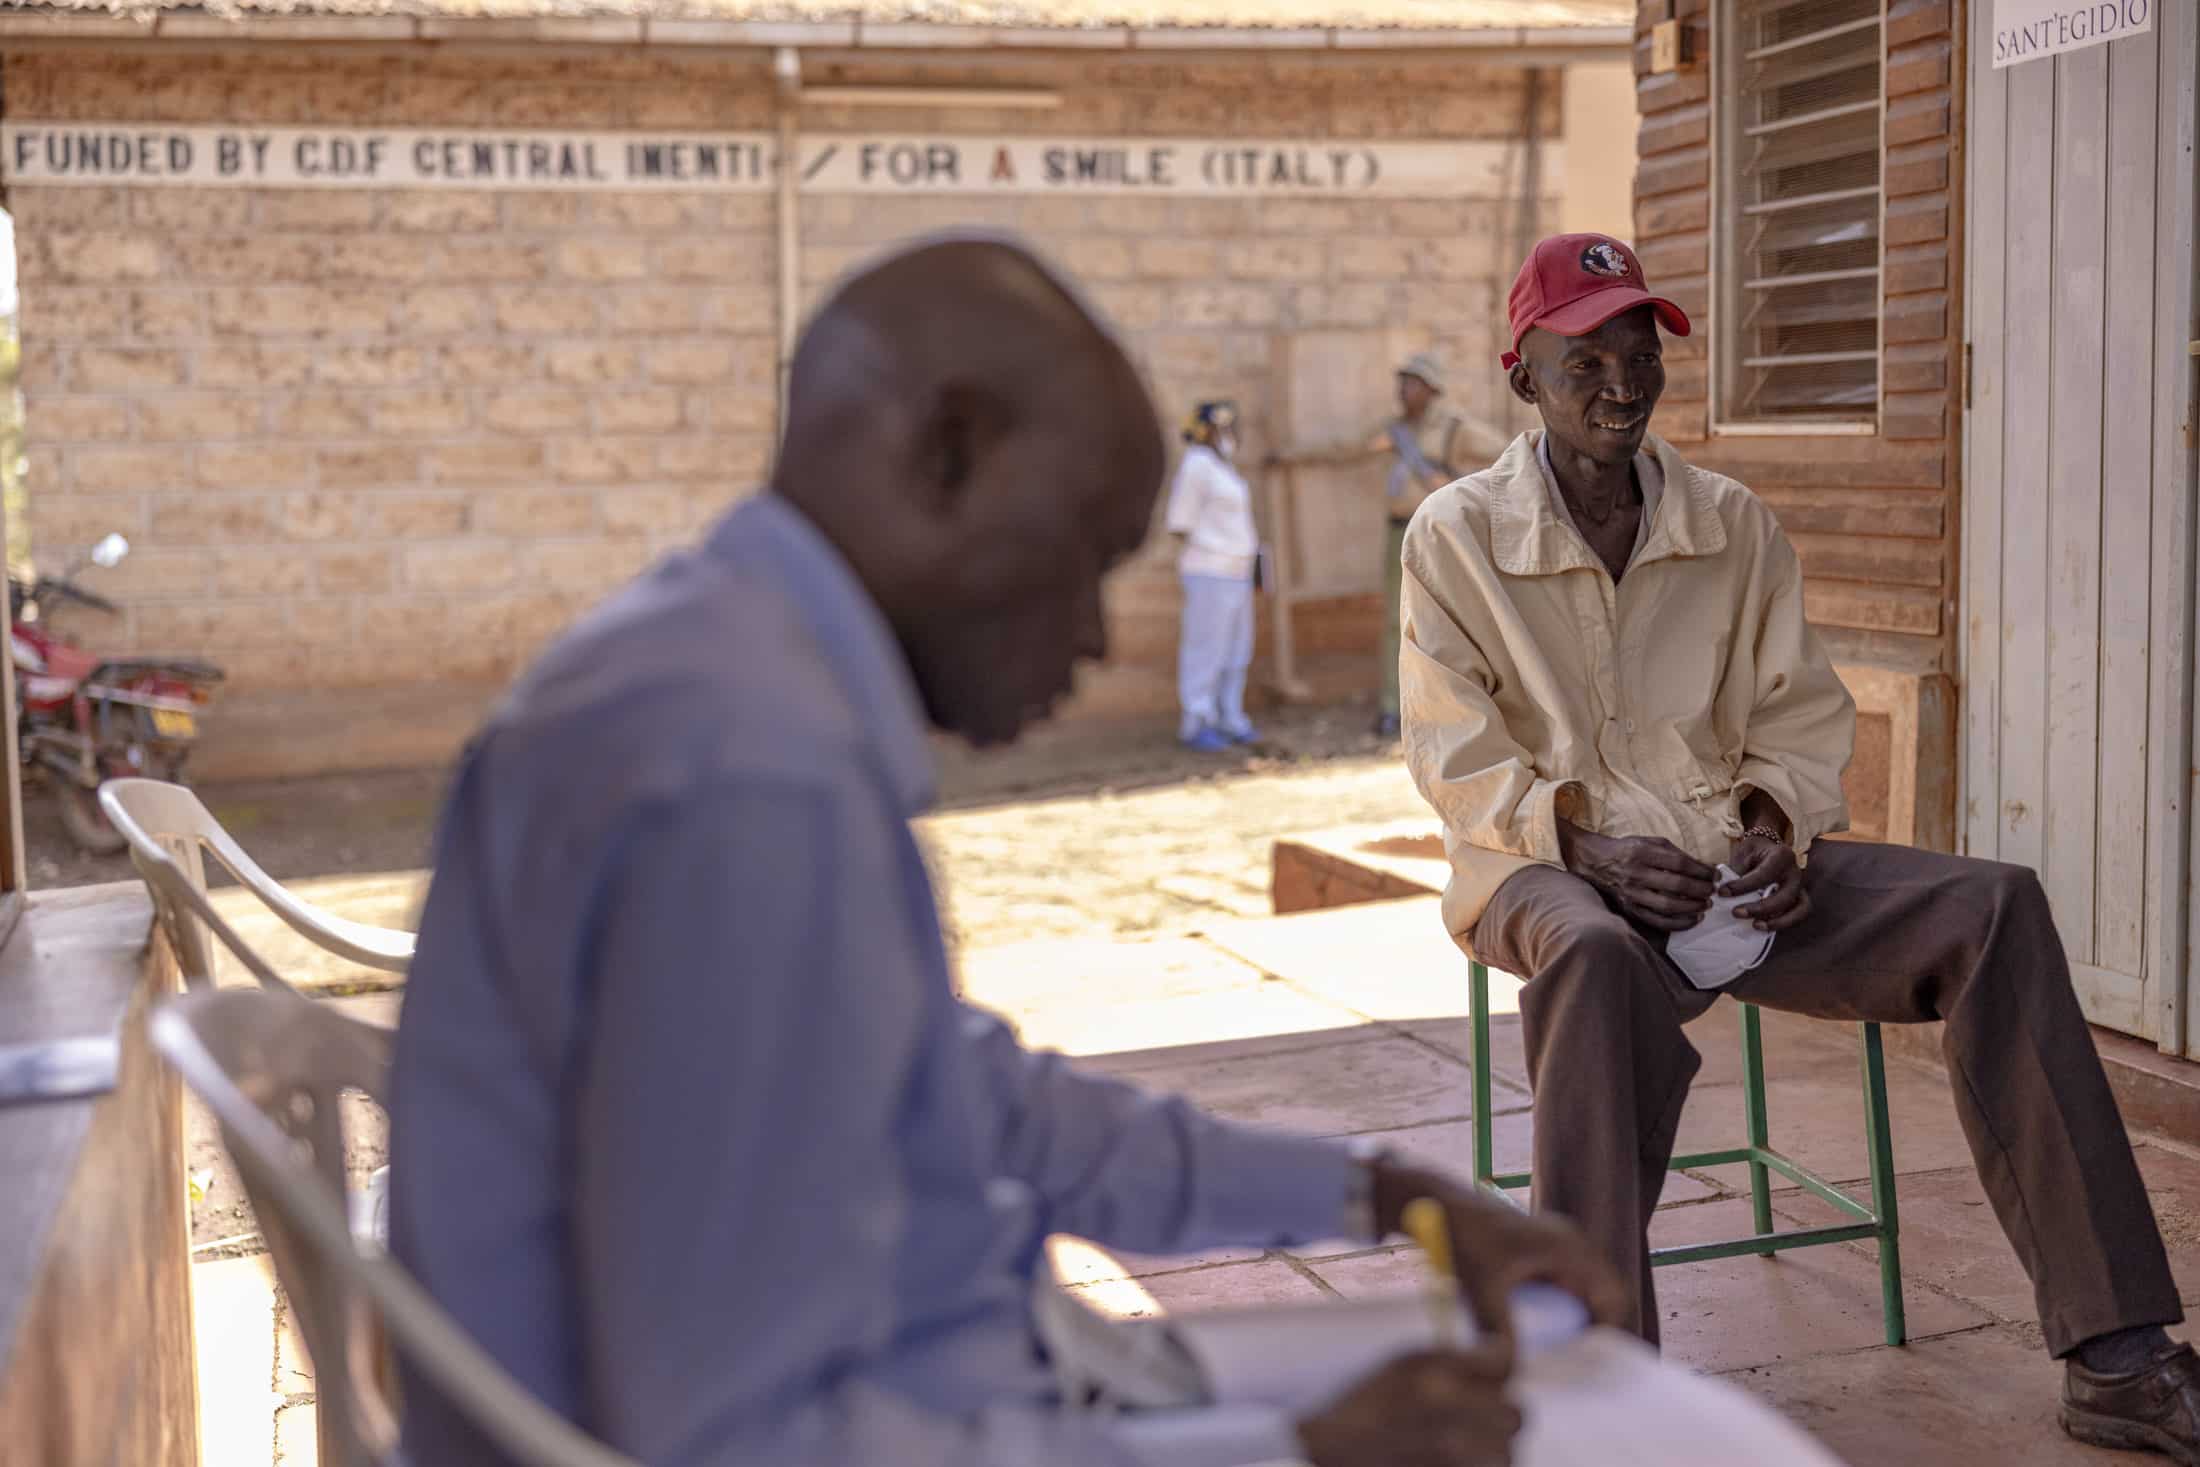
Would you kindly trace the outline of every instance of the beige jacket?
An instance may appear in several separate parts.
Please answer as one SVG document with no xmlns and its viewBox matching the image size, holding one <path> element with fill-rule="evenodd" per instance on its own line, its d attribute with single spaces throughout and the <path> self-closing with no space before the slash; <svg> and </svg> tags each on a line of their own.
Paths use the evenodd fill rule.
<svg viewBox="0 0 2200 1467">
<path fill-rule="evenodd" d="M 1707 864 L 1728 860 L 1742 800 L 1754 789 L 1773 797 L 1792 824 L 1796 849 L 1848 825 L 1840 781 L 1853 749 L 1854 705 L 1805 617 L 1800 562 L 1769 509 L 1738 482 L 1692 467 L 1660 439 L 1649 439 L 1666 482 L 1654 525 L 1617 587 L 1578 533 L 1554 514 L 1533 431 L 1519 436 L 1493 466 L 1436 492 L 1413 519 L 1403 546 L 1401 697 L 1405 757 L 1418 787 L 1442 819 L 1452 871 L 1443 906 L 1448 928 L 1464 944 L 1491 896 L 1508 877 L 1532 863 L 1561 864 L 1555 822 L 1561 816 L 1601 834 L 1663 836 Z"/>
</svg>

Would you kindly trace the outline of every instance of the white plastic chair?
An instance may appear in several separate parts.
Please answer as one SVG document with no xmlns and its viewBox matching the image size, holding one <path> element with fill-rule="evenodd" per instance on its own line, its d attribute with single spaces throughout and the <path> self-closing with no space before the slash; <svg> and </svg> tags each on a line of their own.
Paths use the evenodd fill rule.
<svg viewBox="0 0 2200 1467">
<path fill-rule="evenodd" d="M 212 1111 L 241 1176 L 315 1366 L 322 1467 L 399 1467 L 399 1407 L 385 1367 L 384 1344 L 403 1355 L 451 1404 L 512 1459 L 529 1467 L 637 1467 L 534 1399 L 466 1335 L 377 1244 L 357 1238 L 347 1227 L 343 1200 L 344 1148 L 341 1097 L 358 1090 L 379 1104 L 385 1100 L 390 1035 L 290 992 L 204 989 L 159 1004 L 147 1024 L 152 1045 Z"/>
<path fill-rule="evenodd" d="M 101 805 L 111 823 L 127 840 L 134 865 L 150 881 L 148 863 L 176 864 L 200 892 L 206 889 L 203 854 L 209 850 L 221 866 L 296 932 L 326 950 L 371 968 L 402 974 L 408 970 L 414 951 L 413 933 L 351 921 L 298 898 L 260 868 L 188 787 L 153 780 L 133 778 L 107 781 L 100 789 Z M 169 930 L 188 981 L 213 980 L 215 957 L 188 919 Z M 254 967 L 255 976 L 268 985 L 271 977 Z M 238 943 L 227 943 L 244 958 Z M 290 987 L 276 977 L 273 986 Z"/>
<path fill-rule="evenodd" d="M 351 922 L 294 898 L 254 863 L 186 787 L 150 780 L 109 780 L 99 794 L 110 820 L 128 842 L 134 864 L 154 900 L 156 918 L 170 939 L 186 989 L 213 989 L 218 948 L 225 948 L 265 989 L 295 996 L 299 992 L 241 937 L 212 904 L 205 884 L 200 850 L 211 847 L 220 862 L 299 932 L 332 951 L 402 973 L 412 954 L 413 934 Z M 348 1203 L 352 1226 L 360 1235 L 378 1242 L 387 1239 L 388 1167 L 373 1172 Z"/>
</svg>

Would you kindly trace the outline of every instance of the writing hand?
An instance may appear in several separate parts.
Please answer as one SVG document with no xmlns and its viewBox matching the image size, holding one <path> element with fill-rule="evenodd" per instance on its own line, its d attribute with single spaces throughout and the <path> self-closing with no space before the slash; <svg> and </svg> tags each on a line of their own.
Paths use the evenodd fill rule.
<svg viewBox="0 0 2200 1467">
<path fill-rule="evenodd" d="M 1320 1413 L 1297 1424 L 1306 1459 L 1317 1467 L 1503 1467 L 1511 1461 L 1511 1441 L 1522 1425 L 1521 1412 L 1507 1400 L 1503 1389 L 1510 1369 L 1488 1356 L 1462 1352 L 1429 1351 L 1400 1357 L 1371 1374 Z"/>
<path fill-rule="evenodd" d="M 1613 1266 L 1575 1225 L 1551 1214 L 1531 1214 L 1475 1188 L 1422 1169 L 1387 1163 L 1378 1165 L 1372 1182 L 1376 1224 L 1386 1234 L 1401 1231 L 1405 1206 L 1416 1197 L 1430 1197 L 1443 1205 L 1449 1224 L 1454 1268 L 1462 1291 L 1483 1335 L 1476 1348 L 1509 1361 L 1513 1353 L 1511 1296 L 1522 1283 L 1548 1283 L 1579 1297 L 1597 1323 L 1613 1323 L 1622 1318 L 1627 1295 Z"/>
</svg>

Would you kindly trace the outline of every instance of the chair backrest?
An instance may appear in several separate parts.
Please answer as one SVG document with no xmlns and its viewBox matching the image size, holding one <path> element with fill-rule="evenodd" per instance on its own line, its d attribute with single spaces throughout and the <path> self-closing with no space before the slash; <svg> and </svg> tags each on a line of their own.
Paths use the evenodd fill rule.
<svg viewBox="0 0 2200 1467">
<path fill-rule="evenodd" d="M 392 1035 L 292 993 L 228 989 L 197 992 L 161 1003 L 149 1019 L 150 1041 L 215 1115 L 246 1189 L 315 1367 L 325 1467 L 397 1467 L 399 1410 L 381 1372 L 373 1325 L 461 1413 L 514 1460 L 532 1467 L 639 1467 L 594 1440 L 533 1398 L 451 1321 L 406 1272 L 373 1244 L 353 1237 L 345 1216 L 342 1096 L 353 1089 L 380 1103 L 385 1099 Z"/>
<path fill-rule="evenodd" d="M 162 902 L 163 885 L 154 875 L 164 868 L 175 870 L 202 896 L 207 891 L 203 857 L 206 852 L 291 928 L 319 946 L 365 966 L 404 974 L 415 950 L 412 934 L 350 921 L 299 899 L 264 871 L 209 812 L 194 792 L 184 786 L 147 779 L 116 779 L 102 785 L 99 800 L 110 821 L 128 842 L 133 864 L 153 890 L 163 927 L 176 949 L 188 983 L 213 983 L 220 955 L 207 944 L 197 904 Z M 222 939 L 265 985 L 290 987 L 248 956 L 248 952 L 230 931 Z"/>
<path fill-rule="evenodd" d="M 264 989 L 294 995 L 298 993 L 234 929 L 212 904 L 202 882 L 193 878 L 180 861 L 163 850 L 141 851 L 133 842 L 132 858 L 154 901 L 156 919 L 172 945 L 187 990 L 214 989 L 216 945 L 208 941 L 209 934 L 240 961 Z"/>
</svg>

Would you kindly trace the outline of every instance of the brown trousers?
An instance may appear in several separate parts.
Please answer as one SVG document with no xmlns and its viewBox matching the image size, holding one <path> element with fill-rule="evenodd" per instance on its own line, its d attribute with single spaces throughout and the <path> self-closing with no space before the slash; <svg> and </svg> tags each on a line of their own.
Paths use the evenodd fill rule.
<svg viewBox="0 0 2200 1467">
<path fill-rule="evenodd" d="M 1839 1021 L 1946 1022 L 1944 1047 L 1956 1107 L 1984 1187 L 2035 1290 L 2046 1343 L 2058 1358 L 2097 1334 L 2182 1318 L 2165 1250 L 2121 1120 L 2078 1003 L 2044 892 L 2030 869 L 1888 846 L 1828 841 L 1815 845 L 1805 872 L 1812 913 L 1777 938 L 1765 963 L 1722 991 L 1768 1008 Z M 1645 1239 L 1699 1055 L 1682 1031 L 1718 997 L 1693 988 L 1664 955 L 1662 936 L 1628 922 L 1582 879 L 1541 866 L 1506 880 L 1472 933 L 1473 950 L 1487 963 L 1528 978 L 1520 998 L 1527 1063 L 1534 1095 L 1533 1204 L 1576 1220 L 1606 1248 L 1639 1300 L 1632 1328 L 1655 1344 L 1659 1322 Z"/>
</svg>

